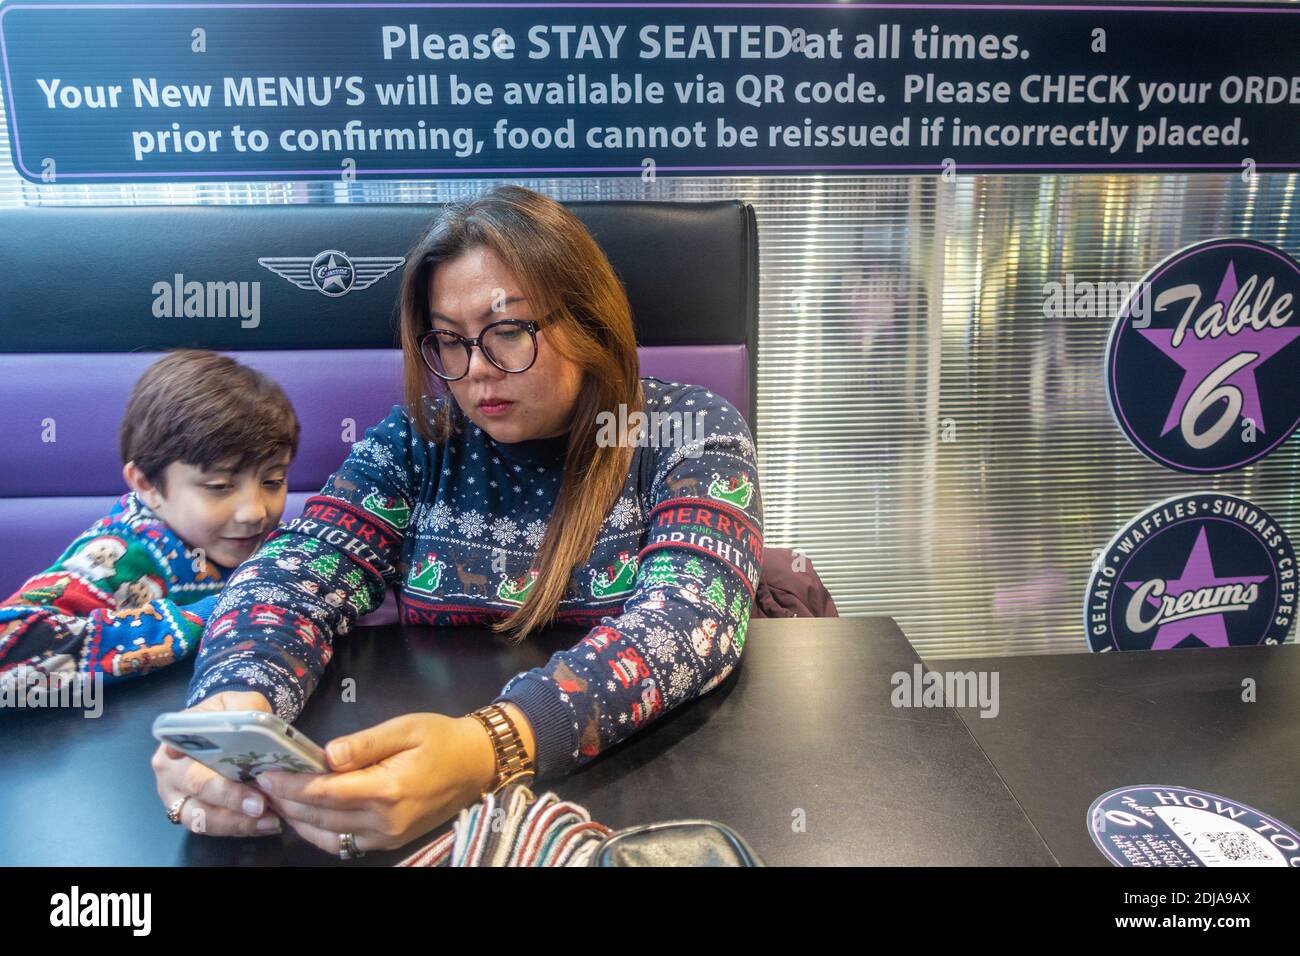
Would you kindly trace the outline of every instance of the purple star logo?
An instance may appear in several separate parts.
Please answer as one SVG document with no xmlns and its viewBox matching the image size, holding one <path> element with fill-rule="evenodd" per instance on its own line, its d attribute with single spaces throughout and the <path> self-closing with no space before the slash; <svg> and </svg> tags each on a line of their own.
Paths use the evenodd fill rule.
<svg viewBox="0 0 1300 956">
<path fill-rule="evenodd" d="M 1240 416 L 1251 419 L 1261 433 L 1266 431 L 1255 374 L 1257 368 L 1300 335 L 1300 329 L 1286 328 L 1255 329 L 1248 326 L 1231 336 L 1224 335 L 1211 339 L 1198 339 L 1191 330 L 1190 323 L 1182 341 L 1176 348 L 1172 343 L 1175 328 L 1138 330 L 1140 334 L 1184 369 L 1184 376 L 1164 423 L 1161 435 L 1167 434 L 1179 423 L 1188 399 L 1212 372 L 1231 359 L 1245 352 L 1254 353 L 1256 357 L 1243 365 L 1223 382 L 1240 390 L 1242 397 Z M 1230 260 L 1215 299 L 1226 313 L 1239 288 L 1233 264 Z"/>
<path fill-rule="evenodd" d="M 1213 567 L 1205 527 L 1202 525 L 1179 578 L 1167 580 L 1164 595 L 1175 598 L 1187 591 L 1236 584 L 1247 585 L 1268 580 L 1268 575 L 1229 577 L 1218 577 Z M 1172 649 L 1191 635 L 1206 646 L 1227 647 L 1229 642 L 1223 613 L 1192 616 L 1161 625 L 1158 629 L 1151 650 Z M 1140 581 L 1125 581 L 1126 586 L 1135 591 L 1146 582 Z M 1146 603 L 1156 607 L 1161 606 L 1161 598 L 1147 596 Z"/>
</svg>

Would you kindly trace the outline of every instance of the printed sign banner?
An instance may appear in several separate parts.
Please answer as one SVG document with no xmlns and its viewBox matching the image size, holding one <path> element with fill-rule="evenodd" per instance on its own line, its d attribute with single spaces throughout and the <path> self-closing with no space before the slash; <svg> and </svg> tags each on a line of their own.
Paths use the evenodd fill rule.
<svg viewBox="0 0 1300 956">
<path fill-rule="evenodd" d="M 32 182 L 104 183 L 185 180 L 546 176 L 924 173 L 1200 171 L 1300 170 L 1300 76 L 1294 73 L 1300 18 L 1295 4 L 1093 3 L 1089 4 L 805 3 L 310 3 L 33 3 L 0 3 L 0 56 L 14 167 Z"/>
</svg>

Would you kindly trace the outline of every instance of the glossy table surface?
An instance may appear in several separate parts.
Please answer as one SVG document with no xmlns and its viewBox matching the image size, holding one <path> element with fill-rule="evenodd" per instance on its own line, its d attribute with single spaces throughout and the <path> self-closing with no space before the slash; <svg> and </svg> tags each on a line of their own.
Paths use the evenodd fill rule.
<svg viewBox="0 0 1300 956">
<path fill-rule="evenodd" d="M 1085 822 L 1093 800 L 1111 790 L 1134 785 L 1174 785 L 1206 791 L 1249 806 L 1295 828 L 1300 821 L 1300 645 L 1181 649 L 1151 652 L 1100 653 L 936 661 L 929 666 L 933 671 L 998 671 L 999 715 L 982 719 L 977 708 L 960 708 L 960 714 L 1061 865 L 1110 866 L 1094 845 Z"/>
<path fill-rule="evenodd" d="M 919 661 L 900 629 L 888 618 L 754 620 L 741 664 L 723 684 L 702 698 L 677 708 L 573 774 L 541 786 L 587 807 L 595 819 L 615 828 L 674 819 L 711 819 L 732 826 L 769 865 L 870 864 L 1051 865 L 1053 857 L 959 716 L 950 708 L 896 708 L 891 702 L 891 678 Z M 167 822 L 148 761 L 156 746 L 149 729 L 158 713 L 181 708 L 191 667 L 188 663 L 104 689 L 103 716 L 88 720 L 75 710 L 0 710 L 0 820 L 0 863 L 40 865 L 381 865 L 394 863 L 451 826 L 450 822 L 404 847 L 345 864 L 288 833 L 256 840 L 197 836 Z M 516 672 L 543 664 L 553 651 L 576 644 L 581 631 L 551 630 L 514 647 L 484 630 L 392 627 L 361 629 L 336 644 L 335 658 L 296 726 L 319 743 L 407 712 L 428 711 L 459 715 L 488 702 Z M 342 681 L 355 680 L 356 702 L 343 702 Z"/>
</svg>

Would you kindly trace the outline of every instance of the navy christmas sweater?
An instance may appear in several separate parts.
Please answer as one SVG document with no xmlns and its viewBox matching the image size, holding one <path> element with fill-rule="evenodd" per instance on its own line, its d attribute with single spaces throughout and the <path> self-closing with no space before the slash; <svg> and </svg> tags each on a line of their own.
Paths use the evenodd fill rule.
<svg viewBox="0 0 1300 956">
<path fill-rule="evenodd" d="M 224 690 L 256 690 L 266 695 L 279 717 L 296 720 L 332 655 L 332 641 L 381 604 L 388 586 L 397 587 L 401 620 L 411 625 L 479 625 L 502 619 L 524 601 L 538 574 L 532 566 L 563 476 L 564 437 L 501 444 L 469 422 L 442 447 L 421 437 L 400 405 L 367 432 L 318 494 L 232 575 L 205 628 L 187 705 Z M 733 670 L 741 654 L 762 559 L 762 510 L 754 446 L 745 421 L 730 403 L 702 387 L 642 378 L 646 416 L 671 416 L 685 425 L 673 442 L 657 439 L 673 431 L 654 426 L 634 452 L 623 487 L 600 531 L 588 563 L 574 570 L 555 622 L 590 628 L 577 646 L 554 654 L 545 665 L 514 675 L 496 699 L 520 706 L 534 728 L 538 778 L 564 775 L 679 705 L 714 688 Z"/>
</svg>

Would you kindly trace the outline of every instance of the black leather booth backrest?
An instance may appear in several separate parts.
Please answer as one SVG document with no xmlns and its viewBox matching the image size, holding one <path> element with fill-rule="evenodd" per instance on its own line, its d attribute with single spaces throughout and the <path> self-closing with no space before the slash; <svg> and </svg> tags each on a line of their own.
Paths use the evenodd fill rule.
<svg viewBox="0 0 1300 956">
<path fill-rule="evenodd" d="M 0 288 L 0 352 L 106 352 L 149 351 L 182 346 L 222 349 L 388 348 L 396 345 L 396 297 L 402 271 L 400 265 L 362 290 L 358 281 L 347 293 L 333 297 L 302 289 L 258 260 L 310 259 L 330 248 L 352 260 L 379 259 L 372 276 L 408 252 L 440 211 L 441 204 L 313 204 L 285 205 L 113 207 L 37 207 L 0 210 L 0 260 L 7 267 Z M 753 422 L 758 308 L 757 231 L 753 207 L 737 201 L 705 202 L 578 201 L 567 203 L 604 248 L 629 294 L 639 345 L 745 344 L 751 365 L 749 418 Z M 237 317 L 165 319 L 154 315 L 155 283 L 174 283 L 176 275 L 198 283 L 260 281 L 260 322 L 246 328 Z M 281 272 L 306 280 L 300 262 L 297 273 L 281 264 Z M 368 264 L 358 263 L 355 277 L 362 281 Z"/>
</svg>

